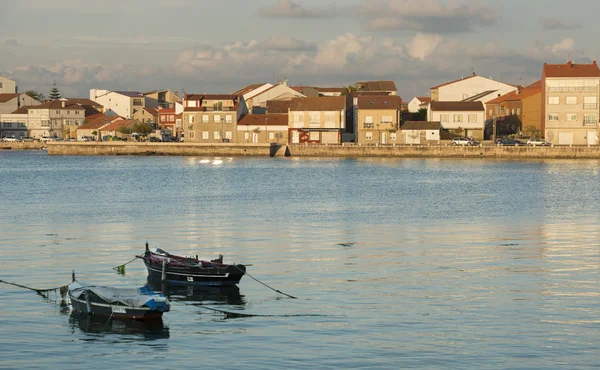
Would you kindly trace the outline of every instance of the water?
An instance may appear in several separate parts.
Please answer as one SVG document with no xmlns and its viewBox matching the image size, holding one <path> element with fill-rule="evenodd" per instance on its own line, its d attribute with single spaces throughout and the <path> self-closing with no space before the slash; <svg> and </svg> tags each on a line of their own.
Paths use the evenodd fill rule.
<svg viewBox="0 0 600 370">
<path fill-rule="evenodd" d="M 173 252 L 211 258 L 223 253 L 226 262 L 253 264 L 247 270 L 253 277 L 299 299 L 289 299 L 246 277 L 234 291 L 171 291 L 172 310 L 156 325 L 79 318 L 62 309 L 55 294 L 46 299 L 32 292 L 0 283 L 0 369 L 46 368 L 79 369 L 88 367 L 143 368 L 308 369 L 349 368 L 492 369 L 591 368 L 600 366 L 599 269 L 600 161 L 496 161 L 492 160 L 145 157 L 48 157 L 43 151 L 26 152 L 0 152 L 0 279 L 38 288 L 58 287 L 69 282 L 72 269 L 83 282 L 129 287 L 145 284 L 146 271 L 141 261 L 129 263 L 123 276 L 111 269 L 130 260 L 143 251 L 144 243 Z M 242 313 L 250 316 L 230 318 L 209 308 Z"/>
</svg>

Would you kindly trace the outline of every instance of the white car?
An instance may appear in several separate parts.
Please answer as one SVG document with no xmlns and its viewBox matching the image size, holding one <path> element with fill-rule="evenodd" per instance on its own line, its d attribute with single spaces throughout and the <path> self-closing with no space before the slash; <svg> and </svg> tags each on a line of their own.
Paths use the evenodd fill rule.
<svg viewBox="0 0 600 370">
<path fill-rule="evenodd" d="M 2 137 L 2 141 L 9 142 L 18 142 L 19 140 L 14 136 L 8 136 L 3 138 Z"/>
<path fill-rule="evenodd" d="M 480 144 L 474 140 L 470 138 L 464 137 L 459 137 L 457 138 L 452 139 L 452 145 L 459 146 L 457 145 L 464 146 L 476 146 Z"/>
<path fill-rule="evenodd" d="M 528 145 L 537 146 L 549 146 L 552 144 L 542 139 L 530 138 L 527 142 Z"/>
</svg>

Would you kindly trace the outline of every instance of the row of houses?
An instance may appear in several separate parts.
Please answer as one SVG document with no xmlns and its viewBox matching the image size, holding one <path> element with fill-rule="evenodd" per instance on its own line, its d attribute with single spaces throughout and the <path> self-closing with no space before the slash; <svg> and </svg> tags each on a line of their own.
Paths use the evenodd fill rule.
<svg viewBox="0 0 600 370">
<path fill-rule="evenodd" d="M 507 83 L 475 74 L 431 87 L 428 96 L 415 97 L 409 103 L 402 100 L 393 81 L 360 81 L 349 87 L 290 86 L 287 82 L 252 84 L 230 94 L 178 94 L 168 90 L 146 92 L 91 89 L 89 99 L 64 99 L 60 101 L 38 102 L 16 92 L 16 85 L 0 77 L 1 87 L 15 90 L 0 94 L 0 123 L 16 126 L 32 135 L 74 135 L 72 129 L 87 123 L 87 117 L 100 113 L 105 116 L 151 123 L 158 128 L 171 130 L 176 136 L 184 136 L 187 142 L 210 143 L 234 142 L 245 143 L 337 144 L 351 142 L 367 145 L 379 145 L 439 141 L 441 132 L 484 140 L 522 132 L 562 145 L 598 144 L 600 73 L 597 63 L 579 64 L 570 61 L 564 64 L 543 64 L 541 79 L 525 86 Z M 413 119 L 421 111 L 420 123 Z"/>
</svg>

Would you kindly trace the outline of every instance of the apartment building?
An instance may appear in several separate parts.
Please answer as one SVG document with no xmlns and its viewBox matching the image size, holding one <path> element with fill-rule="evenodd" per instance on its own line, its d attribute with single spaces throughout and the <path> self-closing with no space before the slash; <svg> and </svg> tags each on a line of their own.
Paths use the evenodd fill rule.
<svg viewBox="0 0 600 370">
<path fill-rule="evenodd" d="M 563 145 L 593 145 L 598 144 L 598 133 L 600 88 L 600 70 L 595 60 L 590 64 L 577 64 L 571 61 L 565 64 L 544 64 L 542 72 L 543 127 L 546 140 L 554 144 Z"/>
<path fill-rule="evenodd" d="M 402 99 L 399 96 L 383 95 L 377 96 L 357 96 L 357 102 L 356 113 L 357 119 L 355 122 L 356 127 L 354 129 L 356 142 L 362 145 L 389 144 L 399 143 L 398 131 L 400 127 Z"/>
<path fill-rule="evenodd" d="M 183 116 L 182 123 L 186 142 L 209 143 L 236 142 L 236 131 L 237 123 L 243 114 L 247 114 L 247 109 L 243 98 L 237 95 L 219 94 L 186 94 L 184 97 Z"/>
<path fill-rule="evenodd" d="M 291 99 L 288 118 L 289 122 L 289 142 L 293 144 L 304 143 L 317 143 L 338 144 L 342 142 L 342 133 L 346 129 L 345 118 L 345 114 L 346 100 L 344 96 L 324 97 L 302 98 Z"/>
<path fill-rule="evenodd" d="M 145 107 L 145 96 L 141 92 L 133 91 L 115 91 L 96 89 L 90 89 L 90 99 L 104 107 L 103 113 L 110 115 L 116 115 L 130 119 L 132 119 L 134 114 Z"/>
</svg>

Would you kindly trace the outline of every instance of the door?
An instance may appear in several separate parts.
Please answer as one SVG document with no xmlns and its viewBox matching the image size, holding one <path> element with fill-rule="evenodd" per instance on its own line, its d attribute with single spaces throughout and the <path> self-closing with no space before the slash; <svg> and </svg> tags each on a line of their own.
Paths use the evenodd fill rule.
<svg viewBox="0 0 600 370">
<path fill-rule="evenodd" d="M 381 143 L 383 144 L 387 144 L 387 134 L 386 132 L 382 132 Z"/>
<path fill-rule="evenodd" d="M 252 143 L 258 143 L 259 134 L 255 132 L 253 132 L 252 139 Z"/>
<path fill-rule="evenodd" d="M 596 145 L 596 131 L 587 131 L 587 144 L 590 145 Z"/>
<path fill-rule="evenodd" d="M 299 131 L 292 131 L 292 143 L 294 144 L 298 144 L 299 142 Z"/>
<path fill-rule="evenodd" d="M 573 143 L 573 132 L 560 132 L 559 135 L 559 140 L 558 144 L 561 145 L 572 145 Z"/>
</svg>

